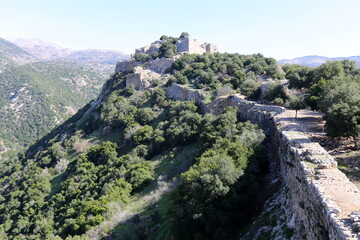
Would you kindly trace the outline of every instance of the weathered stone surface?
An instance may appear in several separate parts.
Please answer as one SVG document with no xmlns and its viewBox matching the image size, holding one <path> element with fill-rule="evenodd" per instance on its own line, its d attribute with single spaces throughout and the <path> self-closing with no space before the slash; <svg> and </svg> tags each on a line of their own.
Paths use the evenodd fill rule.
<svg viewBox="0 0 360 240">
<path fill-rule="evenodd" d="M 116 65 L 115 72 L 119 72 L 128 73 L 132 72 L 135 68 L 141 66 L 152 71 L 160 74 L 164 74 L 171 66 L 174 61 L 174 59 L 164 58 L 156 58 L 158 59 L 148 61 L 144 63 L 142 62 L 137 62 L 133 60 L 128 61 L 120 62 Z"/>
<path fill-rule="evenodd" d="M 216 45 L 206 43 L 202 44 L 201 45 L 199 40 L 188 37 L 184 37 L 186 38 L 179 39 L 176 43 L 177 49 L 179 53 L 186 52 L 184 53 L 197 54 L 202 54 L 207 52 L 212 53 L 218 52 L 218 49 Z"/>
<path fill-rule="evenodd" d="M 203 93 L 202 95 L 201 90 L 196 90 L 187 88 L 187 87 L 176 84 L 172 84 L 171 86 L 166 89 L 166 91 L 167 97 L 175 100 L 186 101 L 194 101 L 199 104 L 201 104 L 201 103 L 204 98 Z"/>
<path fill-rule="evenodd" d="M 317 143 L 312 142 L 298 129 L 291 127 L 292 131 L 284 130 L 288 128 L 282 124 L 284 117 L 280 115 L 285 114 L 285 109 L 280 107 L 263 105 L 241 99 L 235 95 L 227 97 L 220 98 L 207 105 L 201 105 L 203 113 L 210 112 L 216 114 L 220 114 L 225 107 L 230 106 L 238 107 L 240 116 L 244 120 L 248 120 L 263 127 L 268 138 L 271 143 L 280 163 L 280 174 L 283 182 L 288 190 L 289 201 L 288 205 L 293 216 L 289 219 L 288 227 L 292 226 L 295 233 L 293 239 L 302 239 L 304 235 L 308 239 L 334 239 L 338 240 L 347 239 L 360 239 L 360 218 L 358 213 L 360 209 L 360 191 L 337 167 L 336 161 Z"/>
<path fill-rule="evenodd" d="M 147 62 L 144 66 L 148 69 L 157 73 L 164 74 L 171 66 L 174 61 L 174 59 L 166 58 L 157 58 L 157 59 Z"/>
<path fill-rule="evenodd" d="M 139 62 L 134 61 L 132 60 L 128 60 L 130 61 L 125 61 L 117 63 L 116 67 L 115 68 L 115 72 L 120 72 L 127 73 L 131 72 L 134 68 L 142 64 Z"/>
<path fill-rule="evenodd" d="M 161 77 L 161 75 L 154 72 L 150 70 L 145 69 L 145 70 L 141 67 L 135 67 L 134 69 L 134 73 L 132 74 L 128 74 L 126 77 L 126 87 L 130 87 L 128 86 L 133 85 L 135 86 L 135 89 L 140 90 L 147 88 L 152 84 L 155 79 L 160 79 Z"/>
<path fill-rule="evenodd" d="M 135 49 L 135 54 L 138 53 L 143 53 L 151 55 L 154 52 L 158 52 L 159 50 L 160 44 L 161 46 L 162 41 L 156 41 L 154 42 L 149 45 L 145 46 L 141 48 Z"/>
</svg>

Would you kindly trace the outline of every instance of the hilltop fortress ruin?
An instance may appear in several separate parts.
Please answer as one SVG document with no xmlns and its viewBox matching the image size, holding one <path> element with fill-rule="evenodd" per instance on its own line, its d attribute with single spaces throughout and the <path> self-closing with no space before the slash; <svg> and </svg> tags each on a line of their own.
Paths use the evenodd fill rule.
<svg viewBox="0 0 360 240">
<path fill-rule="evenodd" d="M 165 90 L 168 98 L 184 101 L 194 101 L 198 104 L 204 113 L 220 114 L 225 107 L 233 106 L 239 109 L 240 116 L 244 121 L 248 120 L 262 127 L 272 148 L 275 155 L 274 163 L 278 168 L 279 179 L 282 183 L 282 189 L 286 194 L 286 206 L 288 214 L 284 223 L 295 232 L 298 237 L 293 239 L 360 239 L 360 191 L 337 167 L 337 163 L 318 143 L 314 143 L 297 127 L 286 121 L 287 117 L 283 114 L 288 110 L 282 107 L 262 105 L 242 99 L 235 95 L 219 98 L 207 104 L 203 103 L 204 98 L 199 90 L 192 89 L 174 83 Z M 139 90 L 149 88 L 154 80 L 166 77 L 166 71 L 177 58 L 158 58 L 143 62 L 132 60 L 118 63 L 115 70 L 126 75 L 126 87 L 133 85 Z M 213 53 L 219 51 L 215 45 L 206 43 L 201 45 L 198 40 L 186 37 L 176 41 L 178 53 L 183 54 L 187 53 L 192 54 Z M 135 50 L 135 53 L 151 54 L 158 51 L 162 41 L 157 41 L 149 45 Z"/>
<path fill-rule="evenodd" d="M 177 40 L 175 44 L 177 48 L 178 53 L 198 54 L 219 52 L 218 48 L 216 45 L 209 43 L 202 43 L 202 45 L 198 39 L 191 38 L 189 37 L 185 37 Z M 164 41 L 165 40 L 160 40 L 152 43 L 151 44 L 135 50 L 135 54 L 138 53 L 152 54 L 154 52 L 158 52 L 161 45 Z"/>
<path fill-rule="evenodd" d="M 151 85 L 151 79 L 158 78 L 162 76 L 158 74 L 164 74 L 166 70 L 170 68 L 172 64 L 179 55 L 186 54 L 193 54 L 214 53 L 218 52 L 218 47 L 211 43 L 203 43 L 201 44 L 199 40 L 188 37 L 184 37 L 176 40 L 177 56 L 170 58 L 158 58 L 143 62 L 134 60 L 134 54 L 132 59 L 128 61 L 119 62 L 116 67 L 115 72 L 122 72 L 129 73 L 126 78 L 126 86 L 134 85 L 137 90 L 141 90 Z M 162 44 L 166 42 L 166 40 L 161 40 L 151 43 L 151 44 L 135 50 L 135 55 L 140 53 L 145 54 L 150 56 L 154 53 L 158 53 Z"/>
</svg>

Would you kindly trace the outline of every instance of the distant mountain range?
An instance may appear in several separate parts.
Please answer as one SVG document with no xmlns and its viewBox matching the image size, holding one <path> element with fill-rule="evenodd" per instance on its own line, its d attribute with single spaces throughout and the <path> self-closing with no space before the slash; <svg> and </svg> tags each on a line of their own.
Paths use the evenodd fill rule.
<svg viewBox="0 0 360 240">
<path fill-rule="evenodd" d="M 112 50 L 87 49 L 85 50 L 75 50 L 67 48 L 64 48 L 53 43 L 39 39 L 10 38 L 6 39 L 39 59 L 44 60 L 55 60 L 72 61 L 86 63 L 91 63 L 110 64 L 114 65 L 118 62 L 129 58 L 129 55 L 120 51 Z"/>
<path fill-rule="evenodd" d="M 341 60 L 348 59 L 356 62 L 359 67 L 360 67 L 360 56 L 343 57 L 333 58 L 328 58 L 328 57 L 312 55 L 313 56 L 307 56 L 291 59 L 287 59 L 279 60 L 278 63 L 281 64 L 295 64 L 308 66 L 312 67 L 316 67 L 319 66 L 327 61 L 332 60 Z"/>
<path fill-rule="evenodd" d="M 8 67 L 11 67 L 15 65 L 19 65 L 29 63 L 36 61 L 36 57 L 35 57 L 26 51 L 20 48 L 14 44 L 4 39 L 0 38 L 0 72 L 1 72 Z"/>
</svg>

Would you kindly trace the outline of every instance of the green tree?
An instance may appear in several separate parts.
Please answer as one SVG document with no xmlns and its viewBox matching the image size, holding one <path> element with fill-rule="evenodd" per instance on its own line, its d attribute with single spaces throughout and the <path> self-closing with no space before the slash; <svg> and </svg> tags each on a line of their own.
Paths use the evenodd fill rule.
<svg viewBox="0 0 360 240">
<path fill-rule="evenodd" d="M 135 119 L 136 119 L 137 123 L 138 122 L 142 125 L 148 124 L 149 123 L 155 119 L 155 113 L 149 108 L 141 108 L 137 110 Z"/>
<path fill-rule="evenodd" d="M 286 65 L 284 68 L 286 72 L 285 78 L 286 77 L 289 81 L 289 88 L 298 88 L 296 89 L 308 88 L 311 86 L 313 78 L 313 72 L 314 74 L 313 68 L 307 66 L 295 65 Z"/>
<path fill-rule="evenodd" d="M 161 57 L 170 58 L 174 57 L 177 53 L 177 49 L 176 45 L 169 41 L 165 41 L 167 42 L 162 43 L 159 49 L 159 55 L 160 59 Z"/>
<path fill-rule="evenodd" d="M 164 35 L 163 34 L 160 38 L 160 40 L 168 40 L 170 38 L 168 36 Z"/>
<path fill-rule="evenodd" d="M 271 82 L 265 91 L 264 95 L 264 99 L 269 100 L 267 101 L 272 101 L 276 98 L 281 98 L 286 101 L 287 97 L 283 87 L 280 83 L 273 82 L 272 84 Z"/>
<path fill-rule="evenodd" d="M 182 32 L 179 38 L 183 38 L 191 36 L 189 34 L 189 33 L 186 32 Z"/>
<path fill-rule="evenodd" d="M 304 100 L 304 98 L 297 95 L 294 95 L 290 96 L 287 102 L 287 106 L 291 109 L 295 110 L 295 118 L 297 118 L 298 111 L 305 108 L 306 106 Z"/>
<path fill-rule="evenodd" d="M 109 141 L 107 141 L 100 145 L 91 148 L 88 153 L 87 156 L 88 160 L 92 162 L 96 165 L 100 165 L 100 164 L 104 165 L 114 163 L 117 159 L 117 155 L 118 155 L 116 150 L 117 146 L 116 143 L 113 143 Z"/>
<path fill-rule="evenodd" d="M 331 136 L 336 137 L 340 136 L 347 137 L 352 137 L 356 148 L 360 148 L 358 142 L 360 131 L 360 77 L 348 77 L 346 78 L 331 82 L 324 90 L 324 95 L 320 103 L 321 109 L 327 114 L 327 120 L 325 125 L 327 133 Z"/>
<path fill-rule="evenodd" d="M 147 125 L 144 126 L 138 129 L 135 133 L 133 137 L 134 141 L 137 145 L 146 143 L 148 144 L 152 140 L 153 134 L 153 129 L 151 126 Z"/>
<path fill-rule="evenodd" d="M 143 161 L 143 162 L 135 164 L 128 166 L 128 171 L 126 175 L 127 180 L 131 183 L 134 189 L 138 189 L 144 184 L 150 181 L 155 179 L 154 176 L 155 176 L 153 164 L 149 161 Z"/>
<path fill-rule="evenodd" d="M 150 58 L 151 57 L 147 54 L 143 53 L 136 53 L 134 57 L 136 61 L 143 62 L 145 62 L 149 60 Z"/>
</svg>

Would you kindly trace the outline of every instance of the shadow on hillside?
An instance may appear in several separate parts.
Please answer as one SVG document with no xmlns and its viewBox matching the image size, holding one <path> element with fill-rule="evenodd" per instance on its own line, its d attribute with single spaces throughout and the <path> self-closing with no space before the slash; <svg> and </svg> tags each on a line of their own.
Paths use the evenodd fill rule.
<svg viewBox="0 0 360 240">
<path fill-rule="evenodd" d="M 46 135 L 30 146 L 26 152 L 26 158 L 33 158 L 36 152 L 45 148 L 48 147 L 49 143 L 48 143 L 51 139 L 55 138 L 58 134 L 66 132 L 70 130 L 75 127 L 76 122 L 82 118 L 87 110 L 91 107 L 91 102 L 90 102 L 81 109 L 74 115 L 67 120 L 62 124 L 60 126 L 56 127 L 53 129 Z"/>
</svg>

